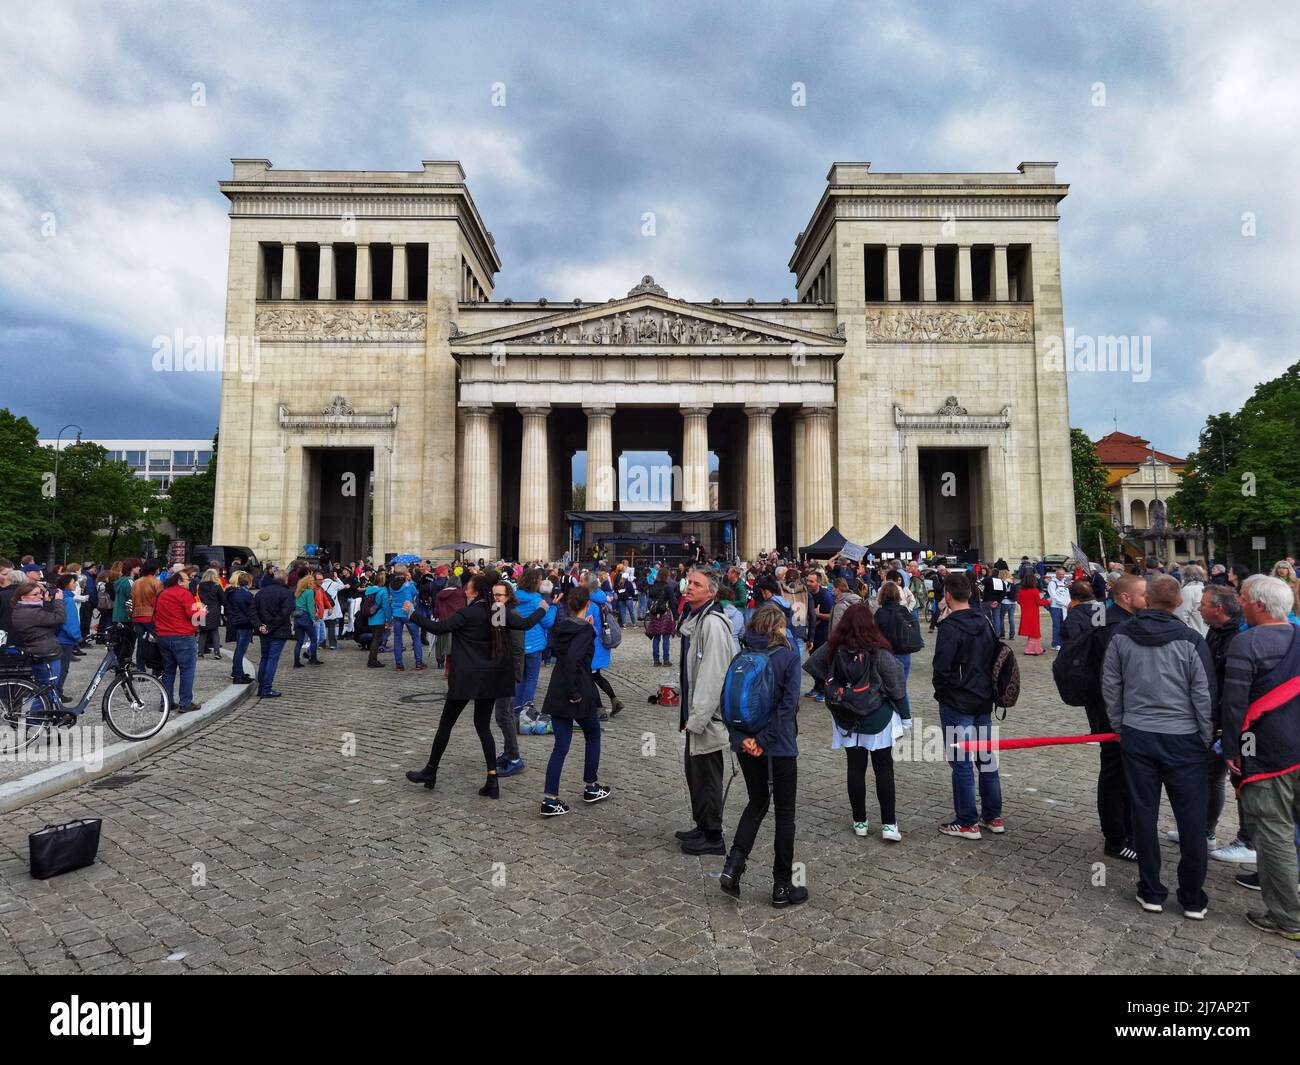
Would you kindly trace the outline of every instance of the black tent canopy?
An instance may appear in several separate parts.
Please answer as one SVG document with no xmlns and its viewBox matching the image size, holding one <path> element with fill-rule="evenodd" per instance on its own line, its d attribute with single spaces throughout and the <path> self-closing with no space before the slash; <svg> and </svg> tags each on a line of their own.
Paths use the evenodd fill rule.
<svg viewBox="0 0 1300 1065">
<path fill-rule="evenodd" d="M 895 523 L 886 534 L 876 541 L 866 546 L 867 552 L 874 555 L 890 554 L 894 555 L 911 554 L 915 555 L 928 550 L 926 546 L 908 536 Z"/>
<path fill-rule="evenodd" d="M 847 538 L 842 535 L 833 525 L 820 539 L 813 544 L 799 547 L 799 554 L 818 558 L 829 559 L 839 553 L 847 542 Z"/>
</svg>

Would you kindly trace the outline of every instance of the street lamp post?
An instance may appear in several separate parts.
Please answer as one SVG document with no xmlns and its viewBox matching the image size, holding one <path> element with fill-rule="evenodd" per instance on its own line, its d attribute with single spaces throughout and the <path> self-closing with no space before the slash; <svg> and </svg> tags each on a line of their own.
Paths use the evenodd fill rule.
<svg viewBox="0 0 1300 1065">
<path fill-rule="evenodd" d="M 55 456 L 53 490 L 51 497 L 51 511 L 48 559 L 47 565 L 51 572 L 56 559 L 55 538 L 55 520 L 57 511 L 58 469 L 61 452 L 61 443 L 62 433 L 70 428 L 77 430 L 76 444 L 80 444 L 82 428 L 74 423 L 69 423 L 61 428 L 56 438 L 56 452 Z"/>
</svg>

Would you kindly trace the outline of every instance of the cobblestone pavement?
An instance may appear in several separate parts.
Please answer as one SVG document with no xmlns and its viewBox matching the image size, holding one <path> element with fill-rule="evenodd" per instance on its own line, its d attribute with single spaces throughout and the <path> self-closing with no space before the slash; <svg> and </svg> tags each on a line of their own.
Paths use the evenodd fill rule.
<svg viewBox="0 0 1300 1065">
<path fill-rule="evenodd" d="M 719 891 L 720 859 L 685 857 L 670 838 L 688 822 L 675 713 L 645 702 L 669 671 L 650 668 L 647 639 L 629 628 L 611 674 L 629 706 L 606 730 L 601 778 L 616 790 L 611 801 L 546 822 L 536 815 L 549 737 L 521 737 L 527 771 L 503 782 L 500 802 L 480 799 L 481 758 L 469 719 L 459 722 L 434 793 L 404 782 L 402 771 L 423 764 L 441 703 L 442 679 L 434 672 L 368 671 L 354 647 L 327 654 L 322 668 L 280 672 L 281 700 L 249 703 L 124 773 L 17 811 L 0 826 L 0 973 L 333 972 L 532 972 L 1282 973 L 1299 971 L 1295 950 L 1246 926 L 1242 914 L 1260 898 L 1232 885 L 1233 867 L 1210 862 L 1211 913 L 1205 922 L 1141 914 L 1134 900 L 1135 867 L 1103 859 L 1094 809 L 1095 747 L 1009 752 L 1002 761 L 1008 833 L 976 842 L 942 838 L 934 827 L 951 812 L 948 770 L 941 762 L 901 763 L 897 774 L 902 843 L 853 836 L 843 784 L 843 755 L 830 751 L 827 711 L 808 699 L 802 704 L 797 860 L 806 864 L 809 904 L 781 912 L 768 905 L 771 821 L 759 835 L 739 904 Z M 28 879 L 26 836 L 33 828 L 86 816 L 104 818 L 104 839 L 96 866 L 45 883 Z M 1050 654 L 1021 659 L 1026 687 L 1003 735 L 1084 732 L 1083 712 L 1061 707 L 1050 682 Z M 938 722 L 929 689 L 929 647 L 917 655 L 910 687 L 921 724 Z M 572 800 L 580 785 L 582 740 L 576 738 L 562 786 Z M 744 784 L 738 780 L 726 809 L 729 830 L 740 813 Z M 1172 884 L 1177 849 L 1166 848 L 1166 882 Z M 1236 826 L 1231 802 L 1219 831 L 1226 838 Z M 354 735 L 355 755 L 340 753 Z"/>
</svg>

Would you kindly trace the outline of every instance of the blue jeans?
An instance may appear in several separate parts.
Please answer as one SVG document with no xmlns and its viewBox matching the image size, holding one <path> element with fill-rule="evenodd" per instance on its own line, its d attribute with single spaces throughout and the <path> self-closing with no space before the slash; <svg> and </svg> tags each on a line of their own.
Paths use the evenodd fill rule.
<svg viewBox="0 0 1300 1065">
<path fill-rule="evenodd" d="M 628 622 L 629 617 L 635 622 L 635 607 L 634 602 L 630 599 L 616 599 L 618 620 L 621 626 L 625 626 Z"/>
<path fill-rule="evenodd" d="M 399 667 L 403 666 L 403 655 L 404 633 L 409 632 L 417 665 L 423 665 L 423 645 L 421 639 L 422 631 L 416 623 L 408 619 L 399 619 L 395 618 L 393 622 L 394 650 L 395 664 Z"/>
<path fill-rule="evenodd" d="M 237 679 L 247 676 L 243 659 L 252 641 L 253 631 L 250 627 L 235 630 L 235 646 L 232 664 L 232 678 Z"/>
<path fill-rule="evenodd" d="M 197 645 L 195 636 L 158 636 L 158 642 L 163 664 L 161 681 L 168 694 L 172 706 L 185 706 L 193 703 L 193 688 L 197 659 Z M 180 698 L 178 703 L 175 698 L 175 681 L 178 668 L 180 675 Z"/>
<path fill-rule="evenodd" d="M 575 719 L 553 717 L 552 721 L 554 730 L 554 745 L 548 763 L 545 781 L 545 794 L 557 797 L 562 770 L 570 747 Z M 584 770 L 584 783 L 597 783 L 600 757 L 600 728 L 599 717 L 594 716 L 576 720 L 584 735 L 585 747 Z"/>
<path fill-rule="evenodd" d="M 639 595 L 637 600 L 638 618 L 643 619 L 648 615 L 648 592 L 642 591 Z"/>
<path fill-rule="evenodd" d="M 304 643 L 308 644 L 308 658 L 314 662 L 317 658 L 317 637 L 315 620 L 304 623 L 295 623 L 294 629 L 295 633 L 295 646 L 294 659 L 295 663 L 299 661 Z"/>
<path fill-rule="evenodd" d="M 514 710 L 518 711 L 525 705 L 534 701 L 540 673 L 542 654 L 541 650 L 525 653 L 523 675 L 516 687 L 513 705 Z"/>
<path fill-rule="evenodd" d="M 1009 596 L 1002 600 L 999 606 L 996 627 L 1000 636 L 1004 633 L 1007 638 L 1015 637 L 1015 621 L 1016 601 Z"/>
<path fill-rule="evenodd" d="M 260 659 L 257 674 L 259 694 L 265 695 L 273 690 L 273 684 L 279 660 L 286 640 L 279 638 L 272 638 L 263 634 L 259 637 L 260 645 Z"/>
<path fill-rule="evenodd" d="M 978 783 L 979 803 L 985 820 L 1001 817 L 1002 801 L 996 751 L 976 754 L 947 747 L 950 743 L 977 739 L 986 740 L 990 738 L 991 713 L 972 715 L 940 703 L 940 718 L 944 733 L 944 741 L 951 770 L 955 822 L 964 827 L 974 826 L 979 818 L 976 803 L 976 786 L 972 764 L 978 760 L 980 768 Z"/>
<path fill-rule="evenodd" d="M 910 673 L 912 654 L 894 655 L 903 668 L 904 678 L 904 695 L 899 705 L 900 709 L 900 717 L 910 718 L 910 698 L 906 691 L 906 686 Z M 906 716 L 901 711 L 905 709 L 907 712 Z"/>
<path fill-rule="evenodd" d="M 1063 608 L 1053 606 L 1048 608 L 1051 619 L 1052 626 L 1051 647 L 1060 647 L 1060 638 L 1061 628 L 1065 613 Z"/>
<path fill-rule="evenodd" d="M 55 709 L 61 709 L 62 700 L 58 693 L 61 676 L 61 659 L 57 658 L 49 660 L 34 662 L 32 668 L 33 678 L 38 686 L 49 686 Z M 40 699 L 33 699 L 29 711 L 39 711 L 41 707 Z"/>
<path fill-rule="evenodd" d="M 661 649 L 662 651 L 662 661 L 666 663 L 671 663 L 671 648 L 672 634 L 662 634 L 652 636 L 652 652 L 654 660 L 657 664 L 661 659 Z"/>
</svg>

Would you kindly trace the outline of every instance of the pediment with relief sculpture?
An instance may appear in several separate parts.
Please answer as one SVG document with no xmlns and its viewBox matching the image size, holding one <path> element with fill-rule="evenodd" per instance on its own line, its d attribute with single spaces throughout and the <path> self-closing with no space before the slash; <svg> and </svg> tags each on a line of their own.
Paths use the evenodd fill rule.
<svg viewBox="0 0 1300 1065">
<path fill-rule="evenodd" d="M 839 349 L 845 341 L 842 335 L 825 334 L 782 325 L 726 310 L 671 299 L 648 277 L 624 299 L 572 309 L 525 322 L 480 332 L 452 334 L 453 349 L 505 346 L 599 347 L 604 348 L 659 346 L 768 345 L 788 346 L 795 343 Z"/>
</svg>

